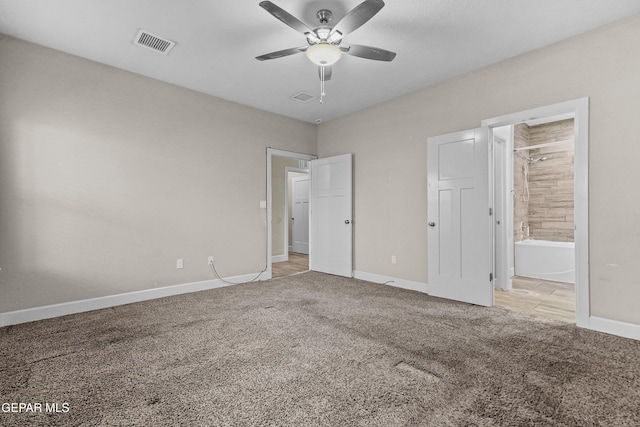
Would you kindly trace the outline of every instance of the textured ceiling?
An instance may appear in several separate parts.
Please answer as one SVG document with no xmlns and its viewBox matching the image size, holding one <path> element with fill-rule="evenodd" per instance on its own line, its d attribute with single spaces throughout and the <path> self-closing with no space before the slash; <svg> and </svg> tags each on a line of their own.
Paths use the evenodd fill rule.
<svg viewBox="0 0 640 427">
<path fill-rule="evenodd" d="M 326 85 L 326 96 L 322 105 L 316 99 L 304 104 L 289 98 L 302 91 L 319 97 L 320 84 L 316 67 L 302 54 L 261 62 L 253 58 L 268 52 L 306 45 L 305 37 L 277 20 L 260 7 L 257 0 L 0 0 L 0 32 L 82 57 L 250 106 L 310 122 L 327 121 L 489 64 L 538 48 L 640 12 L 639 0 L 388 0 L 386 6 L 366 24 L 344 38 L 345 42 L 379 47 L 398 53 L 393 63 L 378 62 L 345 55 L 333 68 L 333 77 Z M 313 28 L 318 25 L 315 15 L 319 9 L 330 9 L 334 14 L 333 25 L 357 4 L 360 0 L 274 0 L 275 3 Z M 176 42 L 175 46 L 167 57 L 131 43 L 140 28 Z"/>
</svg>

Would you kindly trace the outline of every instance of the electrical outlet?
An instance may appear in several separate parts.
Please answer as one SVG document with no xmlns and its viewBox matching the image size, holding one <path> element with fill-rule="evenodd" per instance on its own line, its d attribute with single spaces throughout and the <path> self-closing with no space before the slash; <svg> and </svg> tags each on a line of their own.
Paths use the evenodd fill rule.
<svg viewBox="0 0 640 427">
<path fill-rule="evenodd" d="M 177 259 L 176 265 L 177 269 L 181 269 L 185 266 L 184 265 L 183 259 Z"/>
<path fill-rule="evenodd" d="M 214 256 L 209 256 L 208 259 L 208 265 L 213 265 L 214 263 Z"/>
<path fill-rule="evenodd" d="M 391 256 L 391 262 L 392 264 L 396 264 L 396 262 L 397 260 L 395 255 Z"/>
</svg>

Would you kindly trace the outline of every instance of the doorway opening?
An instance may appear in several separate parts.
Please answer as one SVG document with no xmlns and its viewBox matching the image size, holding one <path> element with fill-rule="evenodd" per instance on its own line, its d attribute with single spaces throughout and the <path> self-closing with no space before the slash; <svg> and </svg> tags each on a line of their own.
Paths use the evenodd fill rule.
<svg viewBox="0 0 640 427">
<path fill-rule="evenodd" d="M 293 198 L 289 193 L 294 189 L 292 183 L 294 178 L 308 176 L 308 162 L 318 156 L 267 148 L 267 221 L 268 239 L 267 270 L 268 278 L 280 277 L 308 270 L 308 252 L 294 257 L 290 250 L 294 236 L 292 232 L 292 214 L 293 206 L 291 202 Z"/>
<path fill-rule="evenodd" d="M 542 315 L 575 324 L 574 172 L 574 118 L 561 116 L 538 119 L 493 129 L 494 145 L 502 147 L 495 151 L 509 162 L 509 152 L 513 152 L 508 172 L 496 158 L 495 202 L 498 206 L 502 203 L 509 204 L 505 221 L 513 224 L 513 245 L 507 248 L 508 277 L 495 281 L 495 304 L 509 309 Z M 496 226 L 496 234 L 506 231 Z"/>
<path fill-rule="evenodd" d="M 279 244 L 275 244 L 275 239 L 281 237 L 273 231 L 278 227 L 284 228 L 283 216 L 286 212 L 283 205 L 274 204 L 274 193 L 279 189 L 274 183 L 274 173 L 280 158 L 295 159 L 308 162 L 309 168 L 309 204 L 310 208 L 309 223 L 309 269 L 315 271 L 347 277 L 353 277 L 353 230 L 352 222 L 353 200 L 353 155 L 350 153 L 318 159 L 315 155 L 302 154 L 267 148 L 267 265 L 266 272 L 268 280 L 273 277 L 273 268 L 274 256 L 282 247 L 283 255 L 286 251 L 284 237 Z M 281 216 L 277 217 L 279 211 Z"/>
<path fill-rule="evenodd" d="M 588 99 L 586 98 L 483 121 L 483 125 L 488 126 L 493 143 L 493 203 L 495 208 L 494 239 L 495 303 L 508 308 L 544 315 L 586 327 L 589 321 L 588 214 Z"/>
<path fill-rule="evenodd" d="M 307 161 L 298 160 L 297 166 L 285 166 L 284 187 L 284 193 L 285 225 L 284 230 L 285 252 L 284 256 L 273 256 L 272 278 L 277 278 L 301 273 L 309 270 L 309 170 Z M 280 173 L 274 170 L 274 180 L 272 185 L 280 186 L 281 182 L 276 182 L 275 176 Z M 291 164 L 297 160 L 288 159 L 287 164 Z M 275 200 L 274 207 L 278 204 Z M 274 199 L 276 193 L 274 190 Z"/>
</svg>

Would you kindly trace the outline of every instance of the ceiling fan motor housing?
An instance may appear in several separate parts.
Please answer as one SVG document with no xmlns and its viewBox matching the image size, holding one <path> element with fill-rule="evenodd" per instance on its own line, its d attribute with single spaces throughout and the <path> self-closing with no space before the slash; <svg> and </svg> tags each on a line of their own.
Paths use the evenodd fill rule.
<svg viewBox="0 0 640 427">
<path fill-rule="evenodd" d="M 330 10 L 326 9 L 322 9 L 318 11 L 316 15 L 321 24 L 325 25 L 329 23 L 332 19 L 332 13 Z"/>
</svg>

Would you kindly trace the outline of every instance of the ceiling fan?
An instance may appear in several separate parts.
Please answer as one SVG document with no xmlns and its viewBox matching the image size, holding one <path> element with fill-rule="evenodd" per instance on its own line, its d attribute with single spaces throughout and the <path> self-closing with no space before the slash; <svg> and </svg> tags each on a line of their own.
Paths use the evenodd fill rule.
<svg viewBox="0 0 640 427">
<path fill-rule="evenodd" d="M 319 10 L 316 15 L 320 23 L 317 28 L 312 29 L 295 17 L 270 1 L 263 1 L 258 4 L 272 15 L 295 30 L 303 34 L 306 38 L 308 45 L 269 53 L 256 57 L 260 61 L 275 59 L 299 53 L 306 52 L 306 56 L 314 63 L 318 65 L 320 78 L 322 82 L 331 78 L 331 67 L 345 54 L 372 60 L 385 61 L 392 61 L 397 53 L 374 47 L 352 44 L 343 44 L 343 37 L 357 29 L 373 17 L 386 4 L 381 0 L 365 0 L 350 11 L 334 26 L 328 25 L 333 17 L 331 11 L 326 9 Z"/>
</svg>

